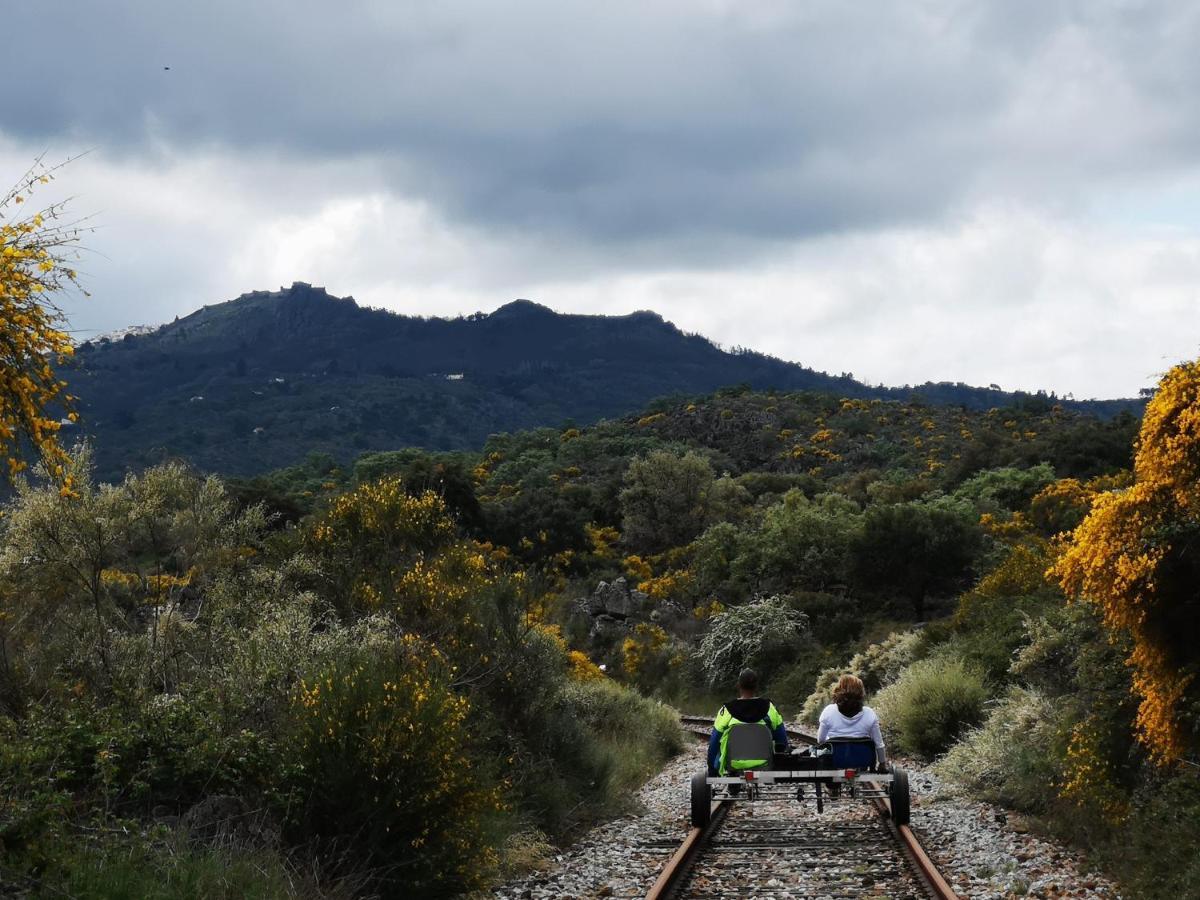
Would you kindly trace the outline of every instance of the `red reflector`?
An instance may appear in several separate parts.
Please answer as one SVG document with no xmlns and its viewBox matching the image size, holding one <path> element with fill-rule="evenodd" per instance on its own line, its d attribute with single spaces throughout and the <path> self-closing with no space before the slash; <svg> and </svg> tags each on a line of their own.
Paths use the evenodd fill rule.
<svg viewBox="0 0 1200 900">
<path fill-rule="evenodd" d="M 745 778 L 747 781 L 751 781 L 755 779 L 755 774 L 753 770 L 750 770 L 745 773 Z"/>
<path fill-rule="evenodd" d="M 852 769 L 845 769 L 845 777 L 848 779 L 853 779 L 856 774 L 856 770 Z"/>
</svg>

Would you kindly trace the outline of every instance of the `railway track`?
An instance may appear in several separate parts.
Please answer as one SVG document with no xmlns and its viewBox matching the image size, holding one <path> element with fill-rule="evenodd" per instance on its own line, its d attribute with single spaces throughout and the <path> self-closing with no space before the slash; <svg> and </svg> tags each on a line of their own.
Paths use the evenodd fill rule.
<svg viewBox="0 0 1200 900">
<path fill-rule="evenodd" d="M 648 900 L 664 898 L 828 898 L 832 900 L 871 898 L 958 900 L 906 824 L 898 826 L 890 819 L 887 801 L 838 803 L 835 813 L 814 817 L 809 804 L 784 801 L 737 803 L 726 800 L 714 803 L 710 825 L 692 829 L 660 874 L 647 896 Z M 707 738 L 712 721 L 697 717 L 681 717 L 685 728 Z M 815 736 L 789 729 L 791 739 L 815 744 Z"/>
</svg>

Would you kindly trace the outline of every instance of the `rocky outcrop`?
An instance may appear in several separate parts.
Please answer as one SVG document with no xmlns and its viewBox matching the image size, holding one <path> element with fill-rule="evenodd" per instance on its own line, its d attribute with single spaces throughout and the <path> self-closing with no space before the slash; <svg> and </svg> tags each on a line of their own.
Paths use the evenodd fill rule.
<svg viewBox="0 0 1200 900">
<path fill-rule="evenodd" d="M 649 600 L 648 594 L 637 590 L 631 590 L 624 577 L 619 577 L 611 583 L 601 581 L 590 596 L 577 600 L 578 609 L 595 618 L 608 617 L 613 620 L 624 621 L 645 610 Z"/>
<path fill-rule="evenodd" d="M 589 596 L 578 599 L 575 604 L 577 614 L 585 619 L 589 641 L 594 645 L 607 645 L 628 630 L 633 622 L 645 620 L 650 612 L 650 598 L 643 592 L 631 588 L 624 577 L 619 577 L 610 583 L 601 581 Z"/>
</svg>

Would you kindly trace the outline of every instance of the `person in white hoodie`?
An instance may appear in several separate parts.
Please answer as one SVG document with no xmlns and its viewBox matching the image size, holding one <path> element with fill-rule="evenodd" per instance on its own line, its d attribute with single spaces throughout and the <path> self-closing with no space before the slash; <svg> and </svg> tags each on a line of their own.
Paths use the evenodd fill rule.
<svg viewBox="0 0 1200 900">
<path fill-rule="evenodd" d="M 886 753 L 878 716 L 872 708 L 863 705 L 865 690 L 862 680 L 851 674 L 843 674 L 833 692 L 833 702 L 825 707 L 819 718 L 818 743 L 834 738 L 871 738 L 876 748 L 877 766 L 881 770 L 886 767 Z"/>
</svg>

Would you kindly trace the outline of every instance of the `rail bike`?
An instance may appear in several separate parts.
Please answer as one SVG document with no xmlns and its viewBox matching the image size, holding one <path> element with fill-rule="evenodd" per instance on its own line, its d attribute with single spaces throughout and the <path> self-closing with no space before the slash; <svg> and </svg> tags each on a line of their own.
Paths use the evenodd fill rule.
<svg viewBox="0 0 1200 900">
<path fill-rule="evenodd" d="M 825 802 L 886 799 L 889 803 L 892 819 L 896 825 L 908 825 L 910 818 L 910 793 L 907 773 L 893 763 L 882 768 L 877 766 L 875 746 L 869 738 L 840 738 L 782 753 L 776 752 L 770 730 L 758 723 L 736 723 L 729 730 L 726 758 L 740 761 L 727 775 L 710 776 L 707 771 L 696 773 L 691 780 L 691 822 L 694 827 L 704 828 L 710 823 L 713 800 L 744 802 L 791 800 L 803 802 L 811 795 L 818 813 L 824 812 Z"/>
</svg>

